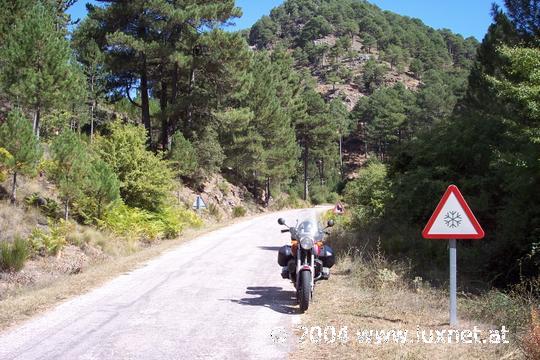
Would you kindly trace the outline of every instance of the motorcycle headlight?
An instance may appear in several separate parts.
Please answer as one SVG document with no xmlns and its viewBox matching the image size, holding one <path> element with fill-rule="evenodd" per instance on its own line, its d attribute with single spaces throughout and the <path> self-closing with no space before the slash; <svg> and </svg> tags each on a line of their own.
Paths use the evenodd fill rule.
<svg viewBox="0 0 540 360">
<path fill-rule="evenodd" d="M 301 247 L 305 250 L 310 250 L 312 249 L 314 244 L 313 239 L 312 239 L 308 237 L 303 237 L 300 241 L 300 243 Z"/>
</svg>

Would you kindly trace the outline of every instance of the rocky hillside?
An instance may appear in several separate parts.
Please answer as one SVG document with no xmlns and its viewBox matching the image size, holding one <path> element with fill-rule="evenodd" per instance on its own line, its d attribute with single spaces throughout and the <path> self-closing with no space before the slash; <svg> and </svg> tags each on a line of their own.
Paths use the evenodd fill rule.
<svg viewBox="0 0 540 360">
<path fill-rule="evenodd" d="M 452 69 L 468 69 L 475 55 L 478 42 L 472 37 L 466 39 L 448 30 L 436 30 L 425 25 L 420 20 L 398 15 L 361 0 L 290 0 L 272 10 L 271 14 L 260 19 L 252 28 L 249 34 L 249 43 L 257 49 L 272 49 L 278 47 L 286 47 L 292 52 L 298 67 L 308 69 L 319 81 L 319 90 L 329 96 L 343 96 L 348 106 L 352 110 L 359 96 L 369 95 L 370 91 L 365 76 L 370 64 L 370 60 L 385 68 L 381 77 L 381 85 L 391 85 L 400 82 L 410 89 L 417 89 L 425 72 L 431 70 L 448 71 Z"/>
</svg>

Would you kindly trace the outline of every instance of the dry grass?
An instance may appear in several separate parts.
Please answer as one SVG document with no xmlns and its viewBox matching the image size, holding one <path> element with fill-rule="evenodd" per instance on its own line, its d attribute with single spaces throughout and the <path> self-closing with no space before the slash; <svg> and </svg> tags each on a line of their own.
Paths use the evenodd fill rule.
<svg viewBox="0 0 540 360">
<path fill-rule="evenodd" d="M 21 206 L 14 206 L 3 200 L 0 203 L 0 240 L 5 241 L 11 241 L 16 237 L 27 238 L 35 227 L 39 224 L 47 224 L 47 219 L 40 214 L 38 209 L 31 208 L 29 209 L 25 209 Z"/>
<path fill-rule="evenodd" d="M 316 289 L 314 302 L 302 319 L 302 324 L 308 327 L 319 326 L 323 329 L 327 326 L 333 326 L 338 330 L 342 327 L 348 327 L 349 339 L 347 343 L 313 344 L 309 340 L 300 344 L 298 349 L 291 355 L 291 359 L 319 358 L 328 359 L 497 359 L 511 359 L 523 357 L 514 338 L 507 345 L 483 344 L 434 344 L 416 343 L 417 328 L 427 331 L 434 330 L 449 330 L 448 319 L 448 296 L 442 291 L 432 289 L 417 278 L 412 284 L 407 282 L 399 275 L 403 269 L 396 269 L 376 255 L 368 261 L 352 261 L 348 258 L 337 264 L 329 281 L 319 283 Z M 414 343 L 401 344 L 391 341 L 377 345 L 357 342 L 356 330 L 407 330 Z M 458 329 L 474 329 L 474 325 L 483 330 L 481 338 L 488 338 L 489 330 L 492 326 L 461 318 Z"/>
<path fill-rule="evenodd" d="M 521 346 L 526 357 L 526 359 L 535 360 L 540 359 L 540 310 L 532 307 L 531 312 L 531 322 L 529 327 L 524 335 L 521 340 Z"/>
</svg>

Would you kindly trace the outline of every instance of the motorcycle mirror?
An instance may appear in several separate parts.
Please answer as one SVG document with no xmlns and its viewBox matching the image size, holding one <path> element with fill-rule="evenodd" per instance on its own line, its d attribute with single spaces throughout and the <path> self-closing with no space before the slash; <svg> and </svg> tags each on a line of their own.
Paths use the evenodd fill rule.
<svg viewBox="0 0 540 360">
<path fill-rule="evenodd" d="M 278 220 L 278 224 L 281 225 L 285 225 L 285 220 L 283 218 L 279 218 Z"/>
<path fill-rule="evenodd" d="M 334 220 L 330 219 L 329 221 L 328 219 L 327 226 L 329 227 L 333 227 L 335 224 Z"/>
</svg>

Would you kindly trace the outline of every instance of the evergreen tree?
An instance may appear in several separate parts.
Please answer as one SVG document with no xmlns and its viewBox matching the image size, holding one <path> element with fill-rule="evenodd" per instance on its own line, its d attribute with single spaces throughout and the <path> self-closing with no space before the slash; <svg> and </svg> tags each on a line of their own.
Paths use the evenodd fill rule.
<svg viewBox="0 0 540 360">
<path fill-rule="evenodd" d="M 255 58 L 252 69 L 254 77 L 254 86 L 250 92 L 250 96 L 248 102 L 254 113 L 255 128 L 257 133 L 262 139 L 261 145 L 264 150 L 262 158 L 263 165 L 260 170 L 260 175 L 265 183 L 265 204 L 269 204 L 271 193 L 271 184 L 278 185 L 289 180 L 294 171 L 297 155 L 297 148 L 295 134 L 291 118 L 287 111 L 293 99 L 284 99 L 285 94 L 281 93 L 289 86 L 289 75 L 283 67 L 290 63 L 283 53 L 275 54 L 274 61 L 264 54 Z"/>
<path fill-rule="evenodd" d="M 78 50 L 77 57 L 78 61 L 82 64 L 82 70 L 86 78 L 86 85 L 88 97 L 88 101 L 90 104 L 90 141 L 93 140 L 95 129 L 95 116 L 99 99 L 103 96 L 106 91 L 106 83 L 107 73 L 105 69 L 105 57 L 94 39 L 80 39 L 75 37 L 73 41 L 74 47 Z M 82 44 L 78 42 L 82 40 Z"/>
<path fill-rule="evenodd" d="M 53 177 L 58 186 L 61 198 L 64 204 L 64 219 L 68 220 L 70 212 L 70 208 L 74 200 L 82 196 L 84 187 L 89 171 L 89 160 L 88 149 L 86 145 L 77 134 L 70 130 L 66 129 L 54 140 L 51 148 L 54 164 Z"/>
<path fill-rule="evenodd" d="M 12 175 L 13 179 L 11 193 L 11 202 L 15 203 L 16 199 L 17 177 L 20 174 L 30 174 L 35 171 L 37 164 L 41 158 L 42 154 L 42 150 L 38 140 L 33 133 L 31 124 L 24 116 L 20 110 L 16 109 L 10 112 L 7 118 L 7 121 L 0 125 L 0 142 L 2 146 L 7 152 L 3 158 L 5 167 Z"/>
<path fill-rule="evenodd" d="M 222 127 L 221 132 L 221 142 L 223 145 L 225 158 L 224 165 L 232 169 L 241 181 L 253 188 L 257 188 L 257 182 L 260 176 L 259 172 L 262 167 L 264 149 L 263 144 L 264 140 L 255 127 L 255 114 L 249 107 L 232 109 L 217 114 L 218 119 Z"/>
<path fill-rule="evenodd" d="M 34 132 L 39 137 L 40 122 L 43 112 L 48 110 L 52 107 L 64 104 L 67 98 L 78 92 L 71 87 L 77 83 L 74 73 L 73 66 L 70 62 L 70 49 L 67 41 L 63 36 L 62 31 L 57 29 L 55 18 L 49 8 L 38 2 L 21 18 L 16 20 L 15 26 L 7 33 L 5 42 L 0 48 L 0 59 L 2 59 L 2 67 L 0 71 L 0 82 L 4 90 L 24 107 L 34 112 Z"/>
<path fill-rule="evenodd" d="M 181 132 L 178 132 L 173 135 L 172 139 L 172 143 L 171 150 L 169 154 L 169 159 L 179 176 L 188 176 L 193 175 L 196 170 L 198 166 L 197 155 L 194 146 L 183 136 Z"/>
<path fill-rule="evenodd" d="M 305 116 L 294 119 L 295 121 L 296 136 L 302 149 L 303 177 L 303 196 L 304 200 L 309 200 L 309 185 L 310 181 L 309 172 L 311 162 L 318 160 L 327 160 L 337 157 L 338 153 L 335 144 L 338 138 L 338 126 L 335 119 L 328 116 L 328 109 L 322 97 L 311 88 L 306 88 L 303 94 L 303 100 L 306 106 L 307 112 Z"/>
<path fill-rule="evenodd" d="M 216 130 L 213 127 L 209 126 L 202 131 L 200 136 L 195 139 L 194 145 L 197 155 L 197 162 L 201 167 L 204 174 L 214 174 L 220 171 L 225 157 L 222 146 L 219 141 L 219 136 Z"/>
<path fill-rule="evenodd" d="M 347 108 L 344 104 L 340 99 L 335 99 L 329 102 L 329 115 L 332 119 L 337 125 L 338 132 L 339 138 L 339 154 L 340 172 L 343 173 L 343 138 L 349 135 L 352 130 L 352 126 Z"/>
<path fill-rule="evenodd" d="M 87 219 L 93 222 L 102 219 L 103 213 L 106 208 L 120 197 L 120 183 L 116 175 L 110 166 L 97 156 L 94 155 L 90 161 L 88 172 L 84 181 L 84 188 L 83 186 L 84 195 L 81 200 L 81 204 Z"/>
<path fill-rule="evenodd" d="M 115 0 L 106 0 L 107 7 L 90 6 L 88 18 L 76 36 L 82 39 L 94 39 L 106 56 L 107 69 L 110 73 L 108 85 L 110 89 L 127 98 L 141 110 L 141 120 L 147 130 L 149 143 L 152 143 L 153 135 L 150 108 L 151 94 L 155 94 L 159 99 L 161 124 L 160 141 L 164 151 L 170 147 L 169 135 L 180 128 L 191 138 L 193 125 L 198 123 L 195 118 L 198 109 L 196 89 L 199 85 L 198 71 L 208 54 L 205 50 L 204 39 L 219 33 L 219 31 L 206 32 L 205 30 L 224 23 L 230 18 L 240 15 L 239 9 L 235 7 L 233 0 L 200 2 L 193 4 L 189 1 L 168 2 L 163 0 L 149 2 L 141 0 L 127 2 Z M 135 88 L 140 95 L 140 102 L 133 100 L 130 95 Z M 183 118 L 186 124 L 179 124 L 179 118 Z M 179 96 L 183 90 L 185 96 Z M 223 49 L 231 50 L 224 45 Z"/>
<path fill-rule="evenodd" d="M 384 77 L 387 72 L 387 67 L 381 64 L 377 64 L 375 60 L 370 59 L 365 63 L 362 75 L 357 81 L 361 87 L 369 94 L 371 94 L 378 88 L 382 85 L 384 81 Z"/>
</svg>

